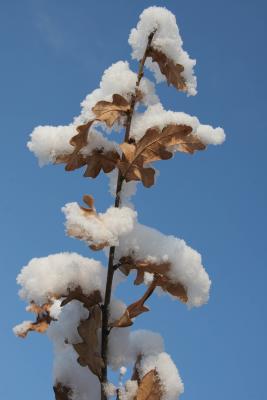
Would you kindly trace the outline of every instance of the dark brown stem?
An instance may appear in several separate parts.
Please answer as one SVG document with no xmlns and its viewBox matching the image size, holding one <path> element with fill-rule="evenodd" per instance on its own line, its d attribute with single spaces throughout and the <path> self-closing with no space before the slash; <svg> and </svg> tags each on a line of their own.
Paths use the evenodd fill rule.
<svg viewBox="0 0 267 400">
<path fill-rule="evenodd" d="M 104 391 L 103 384 L 107 383 L 107 363 L 108 341 L 108 337 L 109 331 L 108 327 L 109 313 L 109 308 L 111 297 L 113 277 L 115 271 L 114 266 L 115 246 L 111 246 L 109 253 L 108 268 L 104 303 L 102 309 L 102 330 L 101 351 L 101 355 L 104 363 L 104 367 L 102 369 L 101 384 L 101 400 L 107 400 L 107 397 Z M 125 134 L 124 141 L 129 142 L 132 118 L 134 111 L 138 94 L 138 91 L 143 74 L 145 62 L 147 57 L 148 53 L 155 31 L 149 35 L 146 49 L 142 59 L 139 64 L 139 68 L 138 73 L 135 90 L 135 93 L 131 96 L 130 109 L 127 115 Z M 120 171 L 118 173 L 115 202 L 114 205 L 117 209 L 120 205 L 121 199 L 121 192 L 122 186 L 124 179 Z"/>
</svg>

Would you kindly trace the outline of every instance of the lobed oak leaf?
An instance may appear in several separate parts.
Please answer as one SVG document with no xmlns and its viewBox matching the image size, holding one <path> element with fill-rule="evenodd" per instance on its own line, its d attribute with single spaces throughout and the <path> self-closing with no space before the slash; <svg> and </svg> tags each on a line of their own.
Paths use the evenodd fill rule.
<svg viewBox="0 0 267 400">
<path fill-rule="evenodd" d="M 64 306 L 73 300 L 77 300 L 83 303 L 84 307 L 88 309 L 88 310 L 93 306 L 98 304 L 102 302 L 102 297 L 100 291 L 98 290 L 93 291 L 90 295 L 85 295 L 82 290 L 80 286 L 79 286 L 72 290 L 68 289 L 68 295 L 66 296 L 61 296 L 66 298 L 61 302 L 61 307 Z"/>
<path fill-rule="evenodd" d="M 53 388 L 55 396 L 55 400 L 70 400 L 72 395 L 72 390 L 69 388 L 65 386 L 60 383 L 57 383 Z"/>
<path fill-rule="evenodd" d="M 145 168 L 144 165 L 151 162 L 161 160 L 166 160 L 172 158 L 172 153 L 169 149 L 174 148 L 180 151 L 192 154 L 197 150 L 201 150 L 205 149 L 205 145 L 194 135 L 192 133 L 192 126 L 171 124 L 161 130 L 157 127 L 149 128 L 145 133 L 141 140 L 136 143 L 124 143 L 120 145 L 123 152 L 123 160 L 119 161 L 118 165 L 123 177 L 126 181 L 137 180 L 141 180 L 146 187 L 149 187 L 154 184 L 154 178 L 155 170 L 152 168 Z"/>
<path fill-rule="evenodd" d="M 87 167 L 85 171 L 84 176 L 87 177 L 96 178 L 101 171 L 102 168 L 103 172 L 108 173 L 115 169 L 118 162 L 120 158 L 120 155 L 115 151 L 108 151 L 106 152 L 102 150 L 94 150 L 92 154 L 90 156 L 86 157 L 86 161 Z"/>
<path fill-rule="evenodd" d="M 101 357 L 99 351 L 98 334 L 98 330 L 101 326 L 101 311 L 100 306 L 96 305 L 92 307 L 91 306 L 89 318 L 80 322 L 80 324 L 77 329 L 79 334 L 83 341 L 79 343 L 73 344 L 74 350 L 78 353 L 79 357 L 77 361 L 82 366 L 87 366 L 91 371 L 94 374 L 100 378 L 101 376 L 101 369 L 104 365 L 103 359 Z"/>
<path fill-rule="evenodd" d="M 92 110 L 96 116 L 96 119 L 100 121 L 105 122 L 108 127 L 112 127 L 115 122 L 123 115 L 125 115 L 129 110 L 130 112 L 130 105 L 126 99 L 122 96 L 118 94 L 114 94 L 112 97 L 112 102 L 105 101 L 101 101 L 97 102 L 95 106 L 92 109 Z"/>
<path fill-rule="evenodd" d="M 162 391 L 160 381 L 157 373 L 155 369 L 154 369 L 145 374 L 144 376 L 141 380 L 139 385 L 135 399 L 136 400 L 160 400 L 162 397 Z"/>
<path fill-rule="evenodd" d="M 152 61 L 157 63 L 159 67 L 162 74 L 166 77 L 168 85 L 172 84 L 175 88 L 181 91 L 185 92 L 187 89 L 186 81 L 182 74 L 185 68 L 180 64 L 175 64 L 175 62 L 169 58 L 162 52 L 152 47 L 150 47 L 147 52 L 147 56 L 152 58 Z"/>
</svg>

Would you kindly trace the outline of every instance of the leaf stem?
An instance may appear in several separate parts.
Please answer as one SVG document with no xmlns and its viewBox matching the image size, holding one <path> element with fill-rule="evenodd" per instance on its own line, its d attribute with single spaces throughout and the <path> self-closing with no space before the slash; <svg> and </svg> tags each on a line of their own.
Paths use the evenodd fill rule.
<svg viewBox="0 0 267 400">
<path fill-rule="evenodd" d="M 111 246 L 109 253 L 108 268 L 106 286 L 104 303 L 102 309 L 102 329 L 101 350 L 101 354 L 104 364 L 102 369 L 101 382 L 101 400 L 108 400 L 104 390 L 104 385 L 107 381 L 107 365 L 108 343 L 108 337 L 109 331 L 108 327 L 109 313 L 110 299 L 111 301 L 112 286 L 114 271 L 114 266 L 115 246 Z M 139 68 L 138 73 L 135 90 L 135 93 L 131 96 L 130 109 L 127 115 L 125 134 L 124 141 L 129 143 L 131 125 L 133 114 L 137 99 L 138 93 L 139 88 L 141 80 L 144 74 L 144 67 L 155 31 L 152 31 L 148 37 L 147 45 L 143 56 L 139 64 Z M 118 171 L 118 175 L 115 200 L 114 207 L 118 208 L 120 206 L 121 198 L 121 192 L 122 186 L 124 179 L 120 171 Z"/>
</svg>

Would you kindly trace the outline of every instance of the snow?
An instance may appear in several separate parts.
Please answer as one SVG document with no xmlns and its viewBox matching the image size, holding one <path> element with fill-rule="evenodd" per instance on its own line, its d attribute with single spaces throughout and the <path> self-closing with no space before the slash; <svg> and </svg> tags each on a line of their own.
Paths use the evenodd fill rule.
<svg viewBox="0 0 267 400">
<path fill-rule="evenodd" d="M 33 321 L 26 320 L 28 321 L 23 321 L 23 322 L 19 324 L 14 327 L 13 328 L 13 333 L 17 336 L 23 335 L 26 332 L 33 322 Z"/>
<path fill-rule="evenodd" d="M 179 239 L 173 236 L 168 236 L 161 233 L 155 229 L 136 223 L 133 230 L 127 235 L 123 236 L 120 240 L 120 245 L 116 251 L 116 259 L 117 263 L 121 257 L 130 255 L 137 260 L 149 260 L 157 263 L 166 262 L 170 262 L 170 269 L 166 274 L 169 279 L 174 283 L 180 283 L 186 288 L 188 297 L 188 307 L 197 307 L 203 305 L 208 301 L 211 282 L 202 264 L 201 255 L 186 244 L 184 240 Z"/>
<path fill-rule="evenodd" d="M 106 243 L 110 246 L 118 246 L 120 236 L 128 233 L 133 229 L 134 221 L 136 217 L 136 212 L 127 207 L 117 208 L 111 207 L 104 213 L 100 213 L 96 215 L 89 214 L 82 210 L 77 203 L 67 203 L 62 209 L 66 217 L 66 231 L 71 236 L 77 237 L 87 242 L 87 243 L 97 245 Z"/>
<path fill-rule="evenodd" d="M 28 141 L 27 146 L 34 154 L 38 159 L 40 167 L 47 164 L 56 162 L 57 157 L 71 154 L 74 150 L 74 147 L 69 143 L 71 138 L 77 134 L 77 125 L 72 124 L 67 126 L 39 126 L 35 128 L 30 136 L 30 141 Z M 106 151 L 110 151 L 115 150 L 119 151 L 119 147 L 116 142 L 107 140 L 102 134 L 92 127 L 88 136 L 88 144 L 82 149 L 81 154 L 86 156 L 91 154 L 96 149 L 103 149 Z"/>
<path fill-rule="evenodd" d="M 104 268 L 99 261 L 83 257 L 75 253 L 69 253 L 65 252 L 38 258 L 33 258 L 27 265 L 23 267 L 17 278 L 17 283 L 22 286 L 19 292 L 21 298 L 29 301 L 33 301 L 37 304 L 41 305 L 50 301 L 53 296 L 62 296 L 68 294 L 68 288 L 73 289 L 78 286 L 80 286 L 84 294 L 88 295 L 98 289 L 103 295 L 106 278 L 106 273 Z"/>
<path fill-rule="evenodd" d="M 140 363 L 138 363 L 137 368 L 139 374 L 141 378 L 147 373 L 152 370 L 155 369 L 160 380 L 161 387 L 162 393 L 162 400 L 177 400 L 180 394 L 182 394 L 184 390 L 184 386 L 180 377 L 177 369 L 170 356 L 166 352 L 162 352 L 158 354 L 152 354 L 141 358 Z"/>
<path fill-rule="evenodd" d="M 81 114 L 73 120 L 75 124 L 81 124 L 95 118 L 92 108 L 97 102 L 103 100 L 108 101 L 112 101 L 112 95 L 116 93 L 122 95 L 126 100 L 130 101 L 131 95 L 135 92 L 135 88 L 137 79 L 137 74 L 132 71 L 131 70 L 127 61 L 118 61 L 110 66 L 109 68 L 104 71 L 98 90 L 96 88 L 92 93 L 88 94 L 81 104 L 82 108 Z M 142 101 L 146 106 L 154 104 L 158 102 L 158 98 L 155 92 L 155 88 L 154 84 L 146 78 L 143 78 L 139 88 L 143 94 L 143 98 Z"/>
<path fill-rule="evenodd" d="M 143 137 L 147 129 L 154 127 L 158 127 L 161 129 L 170 124 L 184 124 L 192 127 L 192 133 L 197 136 L 206 145 L 210 144 L 217 145 L 222 143 L 225 139 L 225 134 L 222 128 L 213 128 L 208 125 L 202 125 L 199 121 L 197 117 L 189 115 L 183 112 L 166 111 L 160 102 L 156 104 L 148 107 L 144 113 L 136 113 L 133 118 L 131 132 L 131 137 L 138 141 Z"/>
<path fill-rule="evenodd" d="M 183 50 L 182 46 L 183 44 L 176 21 L 175 16 L 170 11 L 163 7 L 152 6 L 144 10 L 140 16 L 137 27 L 132 29 L 129 38 L 129 43 L 132 48 L 132 59 L 141 60 L 147 45 L 147 40 L 150 33 L 156 30 L 152 42 L 152 47 L 164 53 L 166 56 L 177 64 L 181 64 L 184 68 L 182 75 L 185 79 L 187 87 L 187 91 L 189 95 L 194 95 L 197 93 L 196 88 L 197 84 L 193 69 L 196 63 L 196 61 L 190 58 L 187 52 Z M 149 59 L 147 60 L 146 65 L 155 75 L 157 82 L 164 81 L 165 77 L 161 73 L 157 64 Z"/>
</svg>

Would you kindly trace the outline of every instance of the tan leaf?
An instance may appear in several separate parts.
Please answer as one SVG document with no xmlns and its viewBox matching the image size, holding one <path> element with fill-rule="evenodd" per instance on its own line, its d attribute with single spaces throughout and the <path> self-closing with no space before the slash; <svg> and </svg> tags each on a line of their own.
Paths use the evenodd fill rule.
<svg viewBox="0 0 267 400">
<path fill-rule="evenodd" d="M 134 283 L 137 285 L 141 284 L 144 280 L 144 276 L 145 272 L 156 274 L 163 275 L 167 273 L 170 267 L 170 263 L 168 262 L 163 262 L 159 264 L 146 260 L 136 260 L 129 256 L 127 257 L 122 257 L 119 262 L 120 266 L 120 270 L 125 274 L 128 275 L 129 273 L 132 269 L 136 269 L 137 271 L 137 276 Z"/>
<path fill-rule="evenodd" d="M 30 331 L 32 331 L 40 333 L 44 333 L 48 329 L 49 325 L 53 319 L 51 317 L 49 313 L 51 306 L 51 304 L 47 303 L 41 306 L 40 306 L 33 302 L 31 302 L 31 304 L 27 307 L 27 311 L 32 312 L 36 314 L 36 321 L 28 324 L 25 328 L 25 329 L 18 332 L 17 335 L 22 338 L 25 338 Z"/>
<path fill-rule="evenodd" d="M 101 101 L 97 102 L 95 106 L 92 109 L 92 110 L 96 116 L 96 119 L 100 121 L 105 122 L 107 126 L 112 127 L 113 125 L 121 116 L 126 114 L 130 109 L 130 105 L 126 99 L 122 96 L 118 94 L 114 94 L 112 97 L 112 102 L 105 101 Z"/>
<path fill-rule="evenodd" d="M 146 187 L 150 187 L 154 182 L 154 176 L 155 172 L 153 168 L 144 168 L 144 165 L 158 160 L 166 160 L 172 158 L 172 153 L 168 150 L 171 148 L 184 152 L 193 154 L 197 150 L 201 150 L 205 149 L 205 145 L 194 135 L 192 133 L 192 127 L 185 125 L 180 125 L 170 124 L 161 130 L 157 127 L 148 129 L 140 141 L 135 144 L 124 143 L 120 145 L 124 155 L 124 159 L 117 164 L 123 176 L 126 181 L 141 180 Z"/>
<path fill-rule="evenodd" d="M 157 63 L 159 67 L 162 74 L 166 77 L 168 85 L 172 84 L 175 88 L 182 91 L 186 91 L 187 89 L 185 78 L 182 75 L 184 68 L 181 64 L 175 64 L 175 62 L 167 57 L 164 53 L 152 47 L 150 47 L 148 51 L 147 56 L 152 58 L 152 61 Z"/>
<path fill-rule="evenodd" d="M 63 296 L 63 297 L 67 297 L 62 301 L 61 306 L 64 306 L 73 300 L 77 300 L 81 302 L 88 310 L 93 306 L 98 304 L 102 302 L 102 298 L 101 293 L 97 290 L 96 290 L 89 295 L 85 295 L 82 291 L 81 287 L 79 286 L 72 290 L 68 290 L 69 292 L 67 296 Z"/>
<path fill-rule="evenodd" d="M 157 285 L 161 287 L 163 290 L 168 292 L 175 297 L 180 298 L 178 299 L 184 303 L 187 303 L 188 299 L 188 297 L 186 289 L 181 283 L 177 282 L 171 282 L 168 278 L 164 276 L 161 276 L 157 278 Z"/>
<path fill-rule="evenodd" d="M 95 120 L 91 120 L 86 123 L 86 124 L 78 126 L 76 129 L 78 132 L 78 134 L 72 137 L 70 141 L 70 144 L 75 148 L 72 154 L 69 155 L 65 169 L 67 171 L 71 171 L 80 167 L 86 164 L 84 158 L 85 157 L 80 154 L 80 150 L 87 145 L 88 139 L 88 133 L 91 127 Z"/>
<path fill-rule="evenodd" d="M 145 271 L 154 275 L 154 281 L 155 286 L 159 286 L 165 291 L 176 297 L 183 302 L 187 304 L 188 298 L 187 291 L 185 287 L 182 283 L 178 282 L 172 282 L 168 275 L 169 270 L 171 266 L 169 262 L 156 263 L 146 260 L 135 260 L 131 256 L 126 257 L 122 257 L 119 262 L 120 266 L 120 270 L 125 274 L 128 275 L 131 270 L 134 269 L 138 272 L 134 283 L 138 285 L 144 282 L 144 277 Z"/>
<path fill-rule="evenodd" d="M 91 155 L 86 158 L 86 162 L 87 166 L 84 176 L 87 177 L 96 178 L 102 169 L 104 173 L 108 173 L 115 169 L 118 162 L 120 158 L 120 155 L 115 151 L 109 151 L 105 152 L 102 150 L 95 150 Z"/>
<path fill-rule="evenodd" d="M 154 290 L 157 285 L 155 278 L 152 283 L 148 288 L 142 297 L 137 301 L 128 306 L 127 308 L 121 317 L 117 320 L 110 324 L 111 327 L 127 327 L 132 325 L 133 323 L 132 318 L 134 318 L 143 313 L 149 311 L 149 307 L 148 309 L 144 304 L 147 299 L 151 296 Z"/>
<path fill-rule="evenodd" d="M 98 334 L 98 330 L 101 326 L 101 308 L 97 305 L 90 308 L 90 314 L 88 319 L 80 322 L 80 324 L 77 329 L 79 334 L 83 341 L 81 343 L 73 344 L 75 350 L 79 356 L 78 361 L 81 366 L 86 366 L 90 369 L 92 373 L 96 375 L 100 378 L 101 376 L 101 369 L 104 364 L 99 352 Z"/>
<path fill-rule="evenodd" d="M 160 400 L 162 397 L 162 391 L 160 382 L 159 378 L 155 369 L 154 369 L 145 374 L 140 383 L 138 389 L 135 400 Z"/>
<path fill-rule="evenodd" d="M 71 389 L 65 386 L 60 383 L 57 383 L 53 388 L 55 396 L 55 400 L 69 400 L 71 399 L 72 391 Z"/>
</svg>

